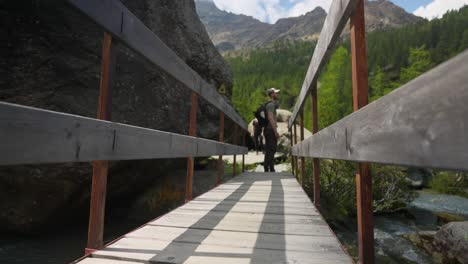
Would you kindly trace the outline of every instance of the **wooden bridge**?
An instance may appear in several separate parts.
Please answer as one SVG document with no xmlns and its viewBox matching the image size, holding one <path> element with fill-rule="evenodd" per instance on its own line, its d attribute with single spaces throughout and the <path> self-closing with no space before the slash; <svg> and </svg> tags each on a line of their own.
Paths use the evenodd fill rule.
<svg viewBox="0 0 468 264">
<path fill-rule="evenodd" d="M 223 184 L 223 172 L 222 155 L 234 155 L 234 174 L 236 175 L 236 156 L 247 154 L 247 148 L 239 145 L 240 135 L 244 146 L 247 125 L 238 114 L 211 85 L 206 82 L 169 48 L 118 0 L 67 0 L 71 5 L 85 14 L 104 29 L 98 118 L 94 119 L 0 102 L 0 165 L 36 164 L 70 162 L 93 162 L 93 175 L 88 240 L 85 255 L 75 263 L 333 263 L 353 263 L 320 214 L 320 176 L 319 159 L 335 159 L 359 162 L 356 178 L 358 218 L 359 263 L 374 263 L 372 207 L 372 183 L 369 162 L 400 165 L 461 170 L 468 170 L 468 86 L 468 55 L 467 51 L 368 106 L 367 73 L 363 0 L 333 0 L 290 122 L 292 163 L 293 173 L 244 173 Z M 108 160 L 164 159 L 187 157 L 186 204 L 105 246 L 103 240 Z M 192 90 L 189 135 L 182 135 L 111 122 L 111 94 L 114 74 L 116 45 L 126 45 L 155 65 Z M 318 133 L 317 96 L 317 80 L 348 20 L 350 20 L 353 81 L 354 113 Z M 219 154 L 217 187 L 193 200 L 192 195 L 194 157 L 206 157 Z M 220 111 L 219 142 L 196 137 L 196 115 L 200 96 Z M 304 103 L 310 93 L 312 102 L 313 136 L 304 140 Z M 224 143 L 224 123 L 225 115 L 235 123 L 233 144 Z M 313 204 L 300 186 L 306 177 L 312 177 L 314 185 Z M 313 175 L 305 175 L 305 158 L 313 158 Z M 297 142 L 297 121 L 299 116 L 301 142 Z"/>
<path fill-rule="evenodd" d="M 102 250 L 92 253 L 92 258 L 86 258 L 78 263 L 82 264 L 129 263 L 281 263 L 352 263 L 351 258 L 347 255 L 334 235 L 291 173 L 244 173 L 230 181 L 215 188 L 171 212 L 124 236 Z"/>
</svg>

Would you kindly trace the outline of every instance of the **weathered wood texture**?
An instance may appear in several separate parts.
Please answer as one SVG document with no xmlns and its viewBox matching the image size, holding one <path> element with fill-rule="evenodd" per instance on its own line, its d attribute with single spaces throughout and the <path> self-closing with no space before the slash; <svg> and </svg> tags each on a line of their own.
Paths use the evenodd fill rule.
<svg viewBox="0 0 468 264">
<path fill-rule="evenodd" d="M 245 132 L 246 131 L 242 132 L 242 146 L 246 146 L 246 137 L 247 133 Z M 242 157 L 242 173 L 246 172 L 245 171 L 245 154 L 243 154 Z"/>
<path fill-rule="evenodd" d="M 306 100 L 313 83 L 317 81 L 320 72 L 322 68 L 326 63 L 333 50 L 333 48 L 349 18 L 355 6 L 356 0 L 333 0 L 330 7 L 328 14 L 325 21 L 309 67 L 297 101 L 296 102 L 293 113 L 289 121 L 289 127 L 291 127 L 293 123 L 297 118 Z"/>
<path fill-rule="evenodd" d="M 221 263 L 241 264 L 248 263 L 339 263 L 353 263 L 350 257 L 346 254 L 336 238 L 293 176 L 285 173 L 245 173 L 222 185 L 167 214 L 128 234 L 102 250 L 94 252 L 91 257 L 77 263 L 88 263 L 103 264 L 109 261 L 128 261 L 128 263 Z"/>
<path fill-rule="evenodd" d="M 297 179 L 299 179 L 298 164 L 298 157 L 295 157 L 293 152 L 294 166 L 294 170 L 296 173 L 295 175 Z M 297 126 L 294 122 L 293 131 L 294 131 L 293 140 L 293 144 L 295 145 L 299 144 L 297 142 Z"/>
<path fill-rule="evenodd" d="M 370 163 L 359 163 L 357 168 L 356 181 L 357 209 L 358 244 L 359 260 L 359 264 L 374 264 L 374 238 L 373 219 L 372 196 L 372 181 L 370 167 Z M 367 66 L 366 39 L 366 35 L 364 13 L 364 0 L 357 0 L 356 7 L 350 21 L 350 37 L 352 60 L 353 101 L 353 106 L 355 112 L 368 104 L 368 89 Z"/>
<path fill-rule="evenodd" d="M 192 137 L 196 136 L 197 126 L 197 122 L 198 100 L 198 94 L 194 92 L 192 92 L 191 99 L 191 107 L 189 121 L 189 136 L 193 136 Z M 191 201 L 192 197 L 193 178 L 194 172 L 194 159 L 191 155 L 187 159 L 187 168 L 186 183 L 185 198 L 185 202 Z"/>
<path fill-rule="evenodd" d="M 319 159 L 315 158 L 313 158 L 313 193 L 314 197 L 313 201 L 316 208 L 320 210 L 320 163 Z M 318 109 L 317 86 L 317 82 L 314 82 L 313 85 L 314 86 L 311 91 L 312 109 L 312 120 L 313 128 L 312 133 L 315 134 L 318 132 Z"/>
<path fill-rule="evenodd" d="M 312 157 L 367 162 L 468 171 L 468 136 L 468 103 L 468 50 L 419 77 L 384 97 L 372 103 L 314 135 L 292 148 L 293 155 Z"/>
<path fill-rule="evenodd" d="M 238 126 L 235 125 L 234 131 L 234 135 L 233 138 L 234 136 L 233 143 L 234 145 L 238 145 Z M 235 176 L 237 172 L 236 173 L 237 167 L 237 163 L 236 158 L 237 158 L 236 154 L 234 154 L 233 159 L 233 175 Z"/>
<path fill-rule="evenodd" d="M 128 160 L 169 158 L 202 157 L 217 155 L 247 154 L 247 148 L 203 139 L 105 121 L 17 105 L 0 102 L 0 145 L 2 146 L 0 154 L 0 165 L 36 164 L 42 163 L 81 162 L 97 160 Z"/>
<path fill-rule="evenodd" d="M 302 187 L 305 187 L 305 178 L 306 180 L 305 171 L 305 159 L 303 156 L 301 159 L 301 183 Z M 301 142 L 304 141 L 304 113 L 305 112 L 301 111 L 300 118 L 300 138 Z"/>
<path fill-rule="evenodd" d="M 292 174 L 295 175 L 296 171 L 295 173 L 294 159 L 294 155 L 293 157 L 292 153 L 291 149 L 292 151 L 293 141 L 293 135 L 294 137 L 292 130 L 292 128 L 288 128 L 289 130 L 290 139 L 290 143 L 291 151 L 290 149 L 291 162 L 291 166 Z"/>
<path fill-rule="evenodd" d="M 105 211 L 108 168 L 108 161 L 93 161 L 93 173 L 91 190 L 89 222 L 87 247 L 85 251 L 88 252 L 94 249 L 100 249 L 103 245 L 104 223 Z M 112 90 L 114 82 L 116 51 L 116 45 L 113 41 L 112 37 L 109 33 L 105 32 L 103 37 L 102 60 L 101 67 L 100 90 L 99 97 L 97 118 L 101 120 L 111 120 L 112 104 Z"/>
<path fill-rule="evenodd" d="M 224 141 L 224 137 L 225 121 L 225 117 L 223 112 L 220 112 L 220 116 L 219 133 L 219 142 L 223 143 Z M 219 155 L 218 162 L 218 174 L 217 183 L 218 185 L 221 184 L 223 176 L 224 170 L 223 160 L 223 156 L 221 155 Z"/>
<path fill-rule="evenodd" d="M 156 35 L 147 27 L 118 0 L 69 0 L 67 1 L 80 10 L 122 42 L 140 54 L 154 64 L 182 83 L 188 88 L 197 93 L 203 98 L 218 109 L 223 112 L 243 129 L 247 131 L 247 125 L 242 118 L 233 108 L 217 91 L 215 87 L 208 83 L 192 69 L 180 58 Z"/>
</svg>

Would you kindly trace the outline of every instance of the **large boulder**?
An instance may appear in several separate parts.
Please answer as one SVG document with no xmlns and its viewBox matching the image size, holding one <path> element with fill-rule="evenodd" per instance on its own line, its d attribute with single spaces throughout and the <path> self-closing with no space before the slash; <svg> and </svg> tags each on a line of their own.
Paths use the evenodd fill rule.
<svg viewBox="0 0 468 264">
<path fill-rule="evenodd" d="M 454 222 L 443 226 L 436 234 L 434 238 L 434 244 L 436 248 L 439 252 L 443 253 L 446 263 L 454 263 L 456 260 L 458 263 L 467 264 L 468 262 L 468 221 L 463 222 Z"/>
<path fill-rule="evenodd" d="M 103 30 L 89 19 L 62 0 L 39 1 L 26 0 L 22 1 L 3 1 L 0 7 L 3 39 L 0 49 L 0 100 L 8 102 L 90 117 L 96 117 Z M 87 215 L 91 174 L 90 163 L 37 166 L 0 167 L 0 230 L 28 232 L 49 223 L 64 222 L 64 215 L 76 215 L 76 211 Z M 172 132 L 187 134 L 191 91 L 140 56 L 123 45 L 119 44 L 113 102 L 112 121 Z M 224 86 L 229 97 L 232 90 L 232 75 L 230 69 L 211 42 L 196 13 L 194 1 L 152 0 L 123 0 L 124 4 L 134 13 L 190 66 L 206 80 L 217 88 Z M 111 164 L 108 187 L 108 199 L 129 199 L 150 187 L 158 177 L 163 177 L 174 168 L 185 168 L 185 160 L 115 162 Z M 200 100 L 200 108 L 198 116 L 198 136 L 217 139 L 219 112 L 207 104 L 204 100 Z M 183 200 L 184 183 L 168 178 L 169 188 Z M 231 131 L 229 121 L 227 131 Z"/>
</svg>

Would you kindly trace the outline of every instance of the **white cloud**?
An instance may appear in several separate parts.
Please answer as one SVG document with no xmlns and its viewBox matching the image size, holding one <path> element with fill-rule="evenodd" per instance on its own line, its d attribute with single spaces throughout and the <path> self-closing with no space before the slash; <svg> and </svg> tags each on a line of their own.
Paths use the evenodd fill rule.
<svg viewBox="0 0 468 264">
<path fill-rule="evenodd" d="M 218 8 L 237 14 L 243 14 L 252 16 L 264 22 L 274 23 L 281 18 L 302 15 L 314 9 L 319 5 L 327 11 L 328 11 L 330 4 L 332 0 L 288 0 L 289 4 L 284 4 L 285 0 L 283 0 L 282 4 L 280 0 L 213 0 Z"/>
<path fill-rule="evenodd" d="M 463 6 L 468 4 L 468 0 L 433 0 L 433 1 L 425 6 L 422 6 L 417 9 L 413 12 L 413 14 L 419 16 L 429 19 L 439 18 L 443 16 L 447 11 L 452 10 L 457 10 Z"/>
<path fill-rule="evenodd" d="M 329 9 L 332 1 L 333 0 L 289 0 L 294 3 L 293 4 L 292 8 L 288 11 L 288 16 L 294 16 L 294 17 L 302 15 L 314 9 L 319 6 L 323 8 L 327 13 Z"/>
</svg>

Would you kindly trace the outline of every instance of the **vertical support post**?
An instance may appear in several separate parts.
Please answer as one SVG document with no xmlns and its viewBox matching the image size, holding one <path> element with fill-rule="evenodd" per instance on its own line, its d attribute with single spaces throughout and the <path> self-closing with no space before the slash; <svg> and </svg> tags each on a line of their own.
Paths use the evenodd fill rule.
<svg viewBox="0 0 468 264">
<path fill-rule="evenodd" d="M 318 158 L 313 158 L 313 186 L 314 204 L 317 209 L 320 209 L 320 163 Z M 311 93 L 312 103 L 312 112 L 313 134 L 316 134 L 318 131 L 318 108 L 317 87 L 317 83 L 316 81 L 313 85 Z"/>
<path fill-rule="evenodd" d="M 300 114 L 300 140 L 303 141 L 304 141 L 304 111 L 302 110 Z M 305 185 L 305 158 L 303 157 L 301 157 L 301 182 L 303 189 Z"/>
<path fill-rule="evenodd" d="M 224 126 L 225 116 L 224 112 L 221 112 L 220 110 L 220 116 L 219 135 L 219 140 L 221 143 L 224 142 Z M 217 185 L 221 184 L 223 176 L 224 169 L 223 166 L 223 158 L 222 160 L 223 155 L 219 155 L 218 164 L 218 174 Z"/>
<path fill-rule="evenodd" d="M 373 226 L 372 203 L 372 181 L 369 163 L 359 163 L 356 176 L 358 235 L 359 255 L 359 263 L 364 264 L 369 264 L 374 263 L 374 239 Z M 365 31 L 364 4 L 364 0 L 357 0 L 355 12 L 351 17 L 351 41 L 352 63 L 353 95 L 353 106 L 355 111 L 368 104 L 368 90 L 367 67 Z"/>
<path fill-rule="evenodd" d="M 293 125 L 293 130 L 294 132 L 293 135 L 294 133 L 293 140 L 295 146 L 297 143 L 297 133 L 296 120 L 294 120 Z M 294 165 L 295 169 L 294 169 L 296 173 L 296 178 L 299 179 L 298 164 L 297 160 L 297 156 L 295 157 L 294 158 Z"/>
<path fill-rule="evenodd" d="M 100 249 L 103 245 L 104 224 L 108 167 L 108 161 L 93 161 L 93 172 L 91 192 L 90 207 L 87 248 L 85 250 L 85 254 L 87 255 L 96 250 Z M 102 59 L 101 68 L 100 91 L 97 118 L 103 120 L 111 120 L 113 76 L 115 69 L 116 51 L 111 34 L 105 32 L 103 38 Z"/>
<path fill-rule="evenodd" d="M 245 172 L 245 154 L 243 154 L 242 157 L 242 173 Z M 247 132 L 243 131 L 243 141 L 242 146 L 246 147 L 246 136 Z"/>
<path fill-rule="evenodd" d="M 192 92 L 191 97 L 191 108 L 190 115 L 189 132 L 189 136 L 196 136 L 197 119 L 198 101 L 198 94 L 194 92 Z M 194 176 L 194 158 L 192 157 L 188 157 L 187 160 L 187 169 L 186 184 L 185 203 L 189 202 L 192 198 L 193 174 Z"/>
<path fill-rule="evenodd" d="M 291 166 L 292 174 L 295 175 L 296 171 L 295 173 L 294 162 L 294 157 L 292 153 L 293 141 L 293 137 L 292 128 L 293 127 L 289 128 L 290 139 L 291 151 Z"/>
<path fill-rule="evenodd" d="M 235 125 L 234 132 L 234 140 L 233 144 L 236 145 L 238 145 L 238 127 L 235 123 L 234 127 Z M 236 176 L 236 166 L 237 164 L 236 159 L 237 155 L 234 155 L 233 164 L 233 176 Z"/>
</svg>

